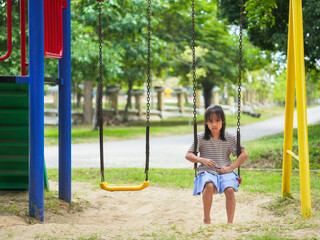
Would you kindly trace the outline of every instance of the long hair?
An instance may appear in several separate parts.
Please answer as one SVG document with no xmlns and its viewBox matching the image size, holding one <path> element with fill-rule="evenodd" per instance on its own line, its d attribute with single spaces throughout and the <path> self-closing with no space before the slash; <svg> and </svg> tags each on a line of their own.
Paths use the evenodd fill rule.
<svg viewBox="0 0 320 240">
<path fill-rule="evenodd" d="M 221 106 L 219 105 L 212 105 L 208 107 L 205 112 L 204 117 L 205 132 L 204 139 L 209 140 L 211 136 L 211 132 L 206 123 L 207 122 L 209 121 L 212 114 L 216 114 L 222 121 L 222 127 L 220 131 L 220 139 L 225 141 L 225 133 L 226 121 L 224 112 Z"/>
</svg>

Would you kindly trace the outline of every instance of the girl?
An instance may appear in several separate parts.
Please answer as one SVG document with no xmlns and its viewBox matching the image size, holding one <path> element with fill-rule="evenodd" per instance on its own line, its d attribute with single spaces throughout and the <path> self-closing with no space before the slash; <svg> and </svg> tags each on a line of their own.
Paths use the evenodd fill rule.
<svg viewBox="0 0 320 240">
<path fill-rule="evenodd" d="M 238 175 L 233 170 L 239 166 L 247 159 L 248 155 L 244 147 L 241 144 L 241 153 L 234 163 L 231 162 L 230 156 L 231 152 L 235 157 L 237 151 L 236 136 L 231 134 L 225 130 L 226 125 L 225 116 L 222 108 L 218 105 L 208 106 L 205 112 L 204 121 L 205 127 L 205 131 L 199 134 L 198 137 L 197 152 L 200 152 L 200 156 L 195 155 L 194 150 L 194 142 L 190 147 L 185 157 L 188 160 L 193 163 L 200 163 L 200 165 L 197 169 L 197 175 L 194 181 L 194 188 L 193 195 L 200 195 L 201 192 L 203 197 L 204 221 L 205 224 L 211 224 L 210 212 L 212 204 L 212 200 L 213 194 L 220 194 L 224 193 L 226 197 L 226 207 L 228 223 L 233 223 L 236 203 L 234 191 L 238 191 L 239 184 L 237 180 Z"/>
</svg>

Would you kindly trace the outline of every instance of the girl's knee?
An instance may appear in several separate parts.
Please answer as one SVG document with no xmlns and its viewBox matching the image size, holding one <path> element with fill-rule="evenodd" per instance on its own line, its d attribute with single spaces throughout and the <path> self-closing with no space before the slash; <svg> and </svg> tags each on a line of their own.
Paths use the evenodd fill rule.
<svg viewBox="0 0 320 240">
<path fill-rule="evenodd" d="M 226 197 L 230 197 L 234 196 L 234 189 L 231 187 L 229 187 L 225 189 L 224 192 L 226 196 Z"/>
<path fill-rule="evenodd" d="M 204 190 L 205 190 L 213 194 L 216 194 L 217 192 L 217 190 L 215 186 L 212 182 L 209 182 L 205 184 Z"/>
</svg>

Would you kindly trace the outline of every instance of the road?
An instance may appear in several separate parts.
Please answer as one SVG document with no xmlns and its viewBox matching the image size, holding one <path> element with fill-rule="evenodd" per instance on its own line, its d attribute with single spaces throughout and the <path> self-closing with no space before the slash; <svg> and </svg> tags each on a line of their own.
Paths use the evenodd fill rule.
<svg viewBox="0 0 320 240">
<path fill-rule="evenodd" d="M 192 164 L 183 158 L 186 152 L 193 140 L 193 134 L 186 134 L 186 135 L 152 138 L 150 140 L 150 168 L 193 168 Z M 104 150 L 105 168 L 111 168 L 133 167 L 142 168 L 145 166 L 145 139 L 137 139 L 133 140 L 113 141 L 104 143 Z M 284 132 L 284 116 L 280 116 L 268 120 L 248 125 L 241 126 L 241 143 L 278 133 Z M 72 144 L 72 168 L 100 168 L 99 143 L 89 143 L 87 144 Z M 58 168 L 58 146 L 45 147 L 45 158 L 47 168 Z M 320 106 L 307 109 L 307 119 L 309 124 L 320 122 Z M 295 113 L 294 122 L 294 128 L 298 127 Z M 236 132 L 236 128 L 228 128 L 227 130 L 234 133 Z"/>
</svg>

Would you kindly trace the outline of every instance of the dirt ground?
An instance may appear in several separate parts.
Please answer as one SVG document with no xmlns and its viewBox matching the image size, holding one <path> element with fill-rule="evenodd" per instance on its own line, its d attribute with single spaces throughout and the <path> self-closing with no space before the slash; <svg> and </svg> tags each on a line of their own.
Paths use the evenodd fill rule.
<svg viewBox="0 0 320 240">
<path fill-rule="evenodd" d="M 236 193 L 237 205 L 234 225 L 226 225 L 225 199 L 224 195 L 214 196 L 214 202 L 212 210 L 212 223 L 209 227 L 202 224 L 202 204 L 201 197 L 194 197 L 190 189 L 168 189 L 151 186 L 139 192 L 109 192 L 102 190 L 92 190 L 90 185 L 82 183 L 73 183 L 73 206 L 58 200 L 58 211 L 45 211 L 45 221 L 41 223 L 26 216 L 22 216 L 0 212 L 0 239 L 96 239 L 203 239 L 236 239 L 242 234 L 251 234 L 265 226 L 271 226 L 281 224 L 285 225 L 281 218 L 277 217 L 269 210 L 262 207 L 272 200 L 273 196 L 247 194 L 241 191 Z M 314 229 L 303 228 L 294 234 L 287 228 L 288 234 L 298 238 L 315 237 Z M 58 187 L 56 183 L 50 181 L 50 188 L 56 191 Z M 319 218 L 313 218 L 309 224 L 319 224 Z M 25 207 L 27 212 L 28 203 L 24 203 Z"/>
</svg>

